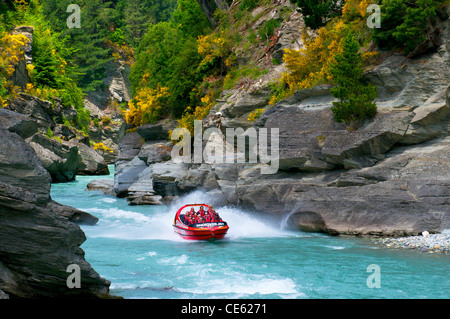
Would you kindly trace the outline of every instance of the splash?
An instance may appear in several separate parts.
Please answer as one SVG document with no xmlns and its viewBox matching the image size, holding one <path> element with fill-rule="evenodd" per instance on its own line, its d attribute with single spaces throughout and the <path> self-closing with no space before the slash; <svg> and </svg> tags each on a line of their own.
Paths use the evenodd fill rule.
<svg viewBox="0 0 450 319">
<path fill-rule="evenodd" d="M 174 233 L 172 226 L 174 217 L 177 210 L 181 207 L 187 204 L 208 204 L 213 199 L 200 190 L 181 197 L 167 207 L 163 206 L 159 207 L 151 206 L 147 208 L 141 206 L 139 212 L 134 208 L 125 206 L 117 209 L 115 201 L 108 204 L 112 207 L 98 207 L 87 210 L 88 212 L 93 214 L 100 218 L 98 225 L 91 227 L 86 227 L 86 231 L 89 237 L 97 238 L 100 237 L 133 240 L 160 240 L 183 241 L 178 235 Z M 272 224 L 262 219 L 252 212 L 247 212 L 235 207 L 216 207 L 216 209 L 224 220 L 227 222 L 230 227 L 226 240 L 235 240 L 241 238 L 250 238 L 281 237 L 290 235 L 287 231 L 280 229 L 279 225 Z"/>
</svg>

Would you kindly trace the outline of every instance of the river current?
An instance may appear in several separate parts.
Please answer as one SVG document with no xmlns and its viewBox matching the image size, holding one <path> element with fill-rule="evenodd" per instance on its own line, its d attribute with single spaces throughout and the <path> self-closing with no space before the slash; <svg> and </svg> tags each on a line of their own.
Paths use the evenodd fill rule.
<svg viewBox="0 0 450 319">
<path fill-rule="evenodd" d="M 170 206 L 129 206 L 125 199 L 120 199 L 97 192 L 85 191 L 86 185 L 92 180 L 106 177 L 88 177 L 78 176 L 76 182 L 52 185 L 52 198 L 61 203 L 86 211 L 99 218 L 99 223 L 94 226 L 82 226 L 88 240 L 81 246 L 86 253 L 86 259 L 101 276 L 111 281 L 111 293 L 126 298 L 191 299 L 204 298 L 233 299 L 241 298 L 258 299 L 354 299 L 381 298 L 400 299 L 421 298 L 446 299 L 450 297 L 450 257 L 442 254 L 428 254 L 413 250 L 399 250 L 380 247 L 371 239 L 335 237 L 319 234 L 290 231 L 283 229 L 282 225 L 263 220 L 254 213 L 231 207 L 215 208 L 231 228 L 223 241 L 207 242 L 185 241 L 173 232 L 172 225 L 176 210 L 185 204 L 208 203 L 208 198 L 200 191 L 185 196 Z"/>
</svg>

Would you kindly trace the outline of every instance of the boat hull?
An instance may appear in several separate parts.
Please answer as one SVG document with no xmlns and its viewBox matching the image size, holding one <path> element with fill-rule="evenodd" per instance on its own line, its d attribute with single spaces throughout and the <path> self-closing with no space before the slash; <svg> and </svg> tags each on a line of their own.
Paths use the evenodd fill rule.
<svg viewBox="0 0 450 319">
<path fill-rule="evenodd" d="M 205 240 L 203 241 L 218 239 L 223 239 L 226 235 L 228 231 L 229 227 L 228 226 L 213 228 L 203 228 L 205 229 L 200 228 L 198 229 L 189 227 L 187 228 L 183 228 L 176 226 L 172 226 L 174 227 L 174 231 L 178 234 L 183 238 L 187 240 Z"/>
</svg>

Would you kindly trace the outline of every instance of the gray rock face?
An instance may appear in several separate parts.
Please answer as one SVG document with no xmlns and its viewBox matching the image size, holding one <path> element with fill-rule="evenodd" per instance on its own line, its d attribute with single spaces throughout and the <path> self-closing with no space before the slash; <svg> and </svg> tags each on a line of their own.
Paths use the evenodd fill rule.
<svg viewBox="0 0 450 319">
<path fill-rule="evenodd" d="M 29 145 L 25 145 L 24 141 L 16 134 L 2 129 L 0 136 L 0 182 L 7 185 L 13 185 L 27 191 L 34 196 L 36 203 L 41 204 L 45 203 L 49 201 L 50 185 L 51 180 L 50 176 L 42 166 L 34 151 Z"/>
<path fill-rule="evenodd" d="M 1 127 L 10 131 L 16 133 L 21 137 L 25 139 L 32 136 L 38 132 L 38 127 L 36 121 L 34 121 L 29 117 L 6 109 L 0 108 L 0 127 Z"/>
<path fill-rule="evenodd" d="M 54 122 L 52 118 L 57 115 L 53 110 L 50 102 L 42 100 L 26 94 L 20 92 L 20 97 L 10 102 L 7 107 L 9 110 L 29 116 L 32 120 L 36 121 L 38 126 L 39 131 L 45 134 L 49 128 L 54 128 Z"/>
<path fill-rule="evenodd" d="M 0 233 L 0 289 L 2 297 L 18 298 L 110 298 L 108 281 L 100 277 L 84 258 L 84 252 L 80 247 L 86 238 L 80 227 L 71 221 L 93 224 L 97 222 L 95 217 L 77 210 L 53 202 L 50 197 L 51 177 L 41 164 L 33 149 L 17 134 L 4 129 L 0 127 Z M 65 283 L 70 273 L 66 272 L 68 265 L 77 264 L 81 270 L 82 289 L 69 289 Z"/>
<path fill-rule="evenodd" d="M 77 168 L 77 175 L 109 175 L 109 170 L 104 158 L 93 149 L 84 144 L 78 144 L 79 152 L 78 150 L 79 160 L 79 164 Z"/>
<path fill-rule="evenodd" d="M 113 196 L 115 195 L 114 186 L 114 180 L 110 179 L 98 179 L 100 180 L 95 180 L 90 182 L 87 186 L 87 191 L 100 191 L 107 195 L 111 195 Z"/>
<path fill-rule="evenodd" d="M 26 94 L 21 93 L 19 97 L 8 104 L 7 109 L 0 110 L 0 124 L 11 131 L 16 132 L 27 141 L 31 145 L 46 168 L 51 175 L 53 182 L 65 182 L 74 180 L 76 175 L 105 175 L 109 174 L 108 168 L 104 158 L 92 148 L 88 146 L 89 144 L 89 139 L 80 137 L 78 132 L 74 129 L 62 124 L 58 124 L 57 120 L 63 116 L 70 116 L 69 113 L 74 112 L 76 117 L 76 110 L 72 109 L 64 109 L 58 100 L 54 104 Z M 54 136 L 58 136 L 58 140 L 53 138 L 48 138 L 47 133 L 49 129 L 53 131 Z"/>
<path fill-rule="evenodd" d="M 66 143 L 62 143 L 53 139 L 50 139 L 45 136 L 37 134 L 26 140 L 35 151 L 45 169 L 49 172 L 53 182 L 66 182 L 74 180 L 78 170 L 79 162 L 78 146 L 71 146 Z"/>
<path fill-rule="evenodd" d="M 23 56 L 19 60 L 14 72 L 12 79 L 14 84 L 15 85 L 21 88 L 26 88 L 26 84 L 29 82 L 29 78 L 28 74 L 27 65 L 32 63 L 32 48 L 34 28 L 30 26 L 19 26 L 12 32 L 15 34 L 20 34 L 25 36 L 28 40 L 28 41 L 24 48 L 23 47 L 24 52 Z"/>
<path fill-rule="evenodd" d="M 137 128 L 137 133 L 143 138 L 147 141 L 155 141 L 168 140 L 170 131 L 175 129 L 178 125 L 178 121 L 162 121 L 156 124 L 145 124 Z"/>
</svg>

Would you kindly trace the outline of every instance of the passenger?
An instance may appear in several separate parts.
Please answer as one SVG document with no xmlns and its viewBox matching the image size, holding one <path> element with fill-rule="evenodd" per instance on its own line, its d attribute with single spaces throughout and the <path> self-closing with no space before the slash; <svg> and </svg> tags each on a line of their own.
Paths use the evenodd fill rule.
<svg viewBox="0 0 450 319">
<path fill-rule="evenodd" d="M 211 207 L 210 208 L 208 211 L 209 217 L 210 215 L 210 220 L 211 222 L 215 222 L 214 215 L 214 209 L 215 208 Z"/>
<path fill-rule="evenodd" d="M 192 215 L 191 216 L 190 212 L 187 212 L 185 215 L 185 224 L 189 226 L 193 224 Z"/>
<path fill-rule="evenodd" d="M 210 223 L 211 221 L 211 214 L 210 216 L 209 211 L 207 211 L 206 213 L 205 211 L 204 220 L 206 223 Z"/>
<path fill-rule="evenodd" d="M 203 219 L 200 214 L 201 213 L 197 212 L 195 218 L 195 222 L 198 223 L 203 223 Z"/>
<path fill-rule="evenodd" d="M 204 217 L 205 213 L 203 206 L 200 206 L 199 212 L 200 216 Z"/>
<path fill-rule="evenodd" d="M 213 209 L 213 218 L 214 222 L 223 222 L 223 221 L 218 213 Z"/>
</svg>

